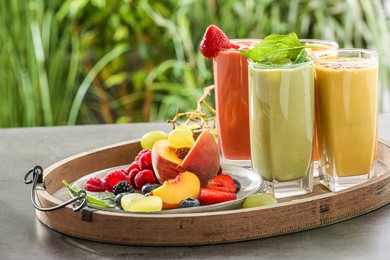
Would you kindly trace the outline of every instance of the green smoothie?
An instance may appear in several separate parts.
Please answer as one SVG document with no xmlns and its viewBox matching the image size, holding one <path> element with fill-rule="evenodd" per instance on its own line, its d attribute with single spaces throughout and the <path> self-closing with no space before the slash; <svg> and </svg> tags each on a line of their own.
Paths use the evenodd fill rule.
<svg viewBox="0 0 390 260">
<path fill-rule="evenodd" d="M 275 66 L 249 62 L 249 94 L 250 116 L 250 130 L 252 165 L 253 169 L 261 175 L 265 180 L 281 182 L 291 181 L 303 178 L 308 174 L 312 160 L 314 113 L 314 66 L 312 60 L 305 63 Z"/>
</svg>

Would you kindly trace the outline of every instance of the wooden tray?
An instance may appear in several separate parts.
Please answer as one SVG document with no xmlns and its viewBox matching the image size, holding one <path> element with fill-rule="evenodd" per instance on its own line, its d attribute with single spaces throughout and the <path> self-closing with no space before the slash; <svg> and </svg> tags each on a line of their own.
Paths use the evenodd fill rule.
<svg viewBox="0 0 390 260">
<path fill-rule="evenodd" d="M 247 209 L 238 209 L 215 212 L 201 213 L 171 214 L 142 214 L 114 212 L 93 209 L 91 221 L 83 220 L 82 215 L 87 212 L 74 212 L 71 206 L 52 212 L 35 211 L 38 219 L 50 228 L 67 235 L 95 241 L 130 245 L 177 246 L 211 244 L 250 240 L 301 231 L 331 224 L 352 218 L 374 210 L 390 203 L 390 143 L 380 140 L 378 146 L 378 176 L 367 182 L 336 193 L 331 193 L 316 180 L 313 192 L 308 195 L 281 200 L 278 204 L 269 206 Z M 46 208 L 56 206 L 69 199 L 69 195 L 62 183 L 64 179 L 70 183 L 90 173 L 101 170 L 121 165 L 129 164 L 141 148 L 138 139 L 129 142 L 121 143 L 76 155 L 59 162 L 46 169 L 43 174 L 44 185 L 37 186 L 35 194 L 36 200 L 39 205 Z"/>
</svg>

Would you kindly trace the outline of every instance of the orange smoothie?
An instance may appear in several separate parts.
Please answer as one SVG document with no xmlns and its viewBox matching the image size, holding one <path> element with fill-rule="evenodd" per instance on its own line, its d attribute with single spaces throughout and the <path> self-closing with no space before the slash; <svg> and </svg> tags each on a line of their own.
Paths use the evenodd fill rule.
<svg viewBox="0 0 390 260">
<path fill-rule="evenodd" d="M 320 159 L 325 174 L 335 177 L 342 177 L 363 175 L 369 173 L 373 164 L 373 158 L 375 158 L 377 126 L 378 67 L 376 59 L 374 62 L 358 58 L 340 58 L 328 60 L 322 64 L 320 61 L 316 63 L 316 86 L 318 102 L 319 127 L 318 138 L 319 136 Z"/>
<path fill-rule="evenodd" d="M 332 41 L 315 39 L 300 39 L 300 41 L 304 44 L 308 46 L 307 50 L 310 57 L 314 52 L 318 51 L 331 50 L 338 49 L 338 46 L 339 47 L 337 43 Z M 313 151 L 313 161 L 318 161 L 319 157 L 318 139 L 317 126 L 317 117 L 318 105 L 316 102 L 315 107 L 316 114 L 315 117 L 314 130 Z M 316 176 L 317 174 L 318 176 L 318 171 L 314 171 L 317 172 Z M 318 167 L 318 165 L 315 166 Z"/>
<path fill-rule="evenodd" d="M 213 59 L 213 64 L 215 91 L 217 122 L 220 152 L 222 160 L 237 160 L 241 161 L 250 160 L 249 123 L 248 94 L 248 74 L 247 57 L 241 55 L 240 50 L 249 48 L 260 40 L 232 40 L 233 43 L 240 46 L 240 49 L 231 49 L 220 51 L 217 56 Z"/>
</svg>

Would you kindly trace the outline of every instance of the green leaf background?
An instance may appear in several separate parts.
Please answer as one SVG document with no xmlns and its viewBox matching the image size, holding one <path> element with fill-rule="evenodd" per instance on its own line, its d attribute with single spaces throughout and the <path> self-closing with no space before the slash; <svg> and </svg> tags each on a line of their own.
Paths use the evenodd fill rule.
<svg viewBox="0 0 390 260">
<path fill-rule="evenodd" d="M 213 84 L 212 61 L 204 58 L 199 52 L 199 43 L 208 24 L 216 24 L 231 38 L 263 38 L 271 34 L 287 34 L 294 32 L 301 38 L 327 39 L 337 41 L 341 47 L 369 48 L 378 51 L 380 58 L 380 112 L 390 112 L 390 47 L 389 0 L 355 0 L 351 1 L 329 0 L 223 0 L 165 0 L 122 0 L 118 1 L 102 0 L 17 0 L 2 2 L 0 10 L 0 60 L 0 127 L 21 127 L 34 126 L 164 121 L 173 117 L 178 107 L 183 111 L 193 110 L 205 86 Z M 213 105 L 213 96 L 208 102 Z"/>
</svg>

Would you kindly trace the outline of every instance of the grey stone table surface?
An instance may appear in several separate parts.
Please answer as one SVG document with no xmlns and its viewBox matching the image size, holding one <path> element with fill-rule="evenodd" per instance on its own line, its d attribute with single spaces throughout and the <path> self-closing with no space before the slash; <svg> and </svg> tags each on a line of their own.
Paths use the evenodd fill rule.
<svg viewBox="0 0 390 260">
<path fill-rule="evenodd" d="M 336 224 L 292 234 L 248 241 L 214 245 L 179 247 L 146 247 L 117 245 L 94 242 L 66 236 L 48 228 L 37 219 L 30 198 L 31 186 L 23 183 L 24 174 L 33 166 L 40 165 L 44 168 L 70 156 L 107 145 L 139 138 L 145 133 L 153 129 L 169 130 L 171 126 L 164 123 L 139 123 L 135 124 L 46 127 L 0 129 L 0 193 L 0 259 L 156 259 L 160 258 L 173 259 L 308 259 L 390 259 L 390 204 L 367 214 Z M 380 114 L 379 119 L 379 138 L 390 141 L 390 114 Z"/>
</svg>

